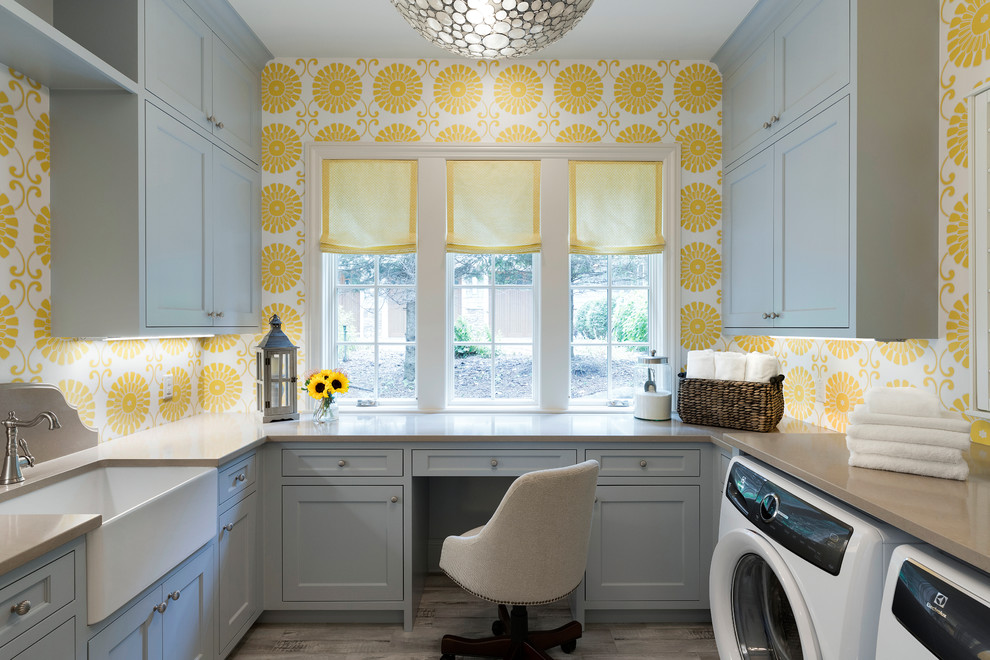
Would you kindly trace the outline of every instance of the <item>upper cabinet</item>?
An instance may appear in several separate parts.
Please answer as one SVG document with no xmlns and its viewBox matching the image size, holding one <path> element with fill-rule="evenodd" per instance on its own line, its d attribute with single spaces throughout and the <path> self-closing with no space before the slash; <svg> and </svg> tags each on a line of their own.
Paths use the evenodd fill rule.
<svg viewBox="0 0 990 660">
<path fill-rule="evenodd" d="M 937 336 L 938 106 L 930 84 L 938 75 L 938 10 L 926 0 L 761 0 L 713 59 L 725 74 L 724 121 L 725 161 L 723 329 L 726 335 L 764 334 L 895 339 Z"/>
</svg>

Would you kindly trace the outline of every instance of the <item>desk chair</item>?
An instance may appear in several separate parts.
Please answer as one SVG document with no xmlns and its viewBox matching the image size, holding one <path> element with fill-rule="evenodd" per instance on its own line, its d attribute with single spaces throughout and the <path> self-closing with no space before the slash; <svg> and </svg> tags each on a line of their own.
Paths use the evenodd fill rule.
<svg viewBox="0 0 990 660">
<path fill-rule="evenodd" d="M 446 537 L 442 549 L 439 567 L 459 586 L 474 595 L 498 605 L 499 618 L 492 626 L 494 637 L 474 640 L 445 634 L 441 642 L 442 660 L 451 660 L 460 655 L 513 659 L 550 657 L 543 650 L 559 646 L 566 653 L 572 652 L 582 632 L 581 624 L 574 621 L 551 631 L 529 631 L 527 606 L 550 603 L 564 598 L 579 586 L 585 570 L 599 465 L 597 461 L 591 460 L 572 466 L 526 473 L 513 482 L 487 524 L 458 536 Z M 506 605 L 512 605 L 511 616 Z"/>
</svg>

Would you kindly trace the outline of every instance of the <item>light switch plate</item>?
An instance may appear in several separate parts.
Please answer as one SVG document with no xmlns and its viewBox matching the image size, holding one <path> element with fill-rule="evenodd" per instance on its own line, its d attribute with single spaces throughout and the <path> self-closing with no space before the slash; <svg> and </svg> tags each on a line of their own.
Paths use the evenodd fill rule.
<svg viewBox="0 0 990 660">
<path fill-rule="evenodd" d="M 167 374 L 163 377 L 162 388 L 162 400 L 170 400 L 173 396 L 173 377 L 171 374 Z"/>
</svg>

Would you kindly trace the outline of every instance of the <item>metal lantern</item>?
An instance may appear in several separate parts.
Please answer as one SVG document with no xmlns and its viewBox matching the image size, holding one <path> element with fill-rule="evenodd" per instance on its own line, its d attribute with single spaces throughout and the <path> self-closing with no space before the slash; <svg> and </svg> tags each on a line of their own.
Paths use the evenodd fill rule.
<svg viewBox="0 0 990 660">
<path fill-rule="evenodd" d="M 297 398 L 297 349 L 282 330 L 282 323 L 278 315 L 273 315 L 269 321 L 271 329 L 256 349 L 256 376 L 258 409 L 263 415 L 263 422 L 299 420 Z"/>
</svg>

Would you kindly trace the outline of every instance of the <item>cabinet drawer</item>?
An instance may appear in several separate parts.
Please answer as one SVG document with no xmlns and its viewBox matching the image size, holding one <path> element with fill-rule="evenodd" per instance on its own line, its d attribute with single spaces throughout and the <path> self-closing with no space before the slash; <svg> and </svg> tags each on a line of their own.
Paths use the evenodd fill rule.
<svg viewBox="0 0 990 660">
<path fill-rule="evenodd" d="M 642 450 L 632 449 L 630 450 L 588 450 L 587 459 L 595 459 L 601 464 L 600 477 L 627 477 L 650 476 L 673 477 L 700 477 L 700 449 L 646 449 Z"/>
<path fill-rule="evenodd" d="M 337 476 L 402 476 L 402 450 L 398 449 L 341 449 L 288 449 L 282 451 L 282 476 L 294 477 Z"/>
<path fill-rule="evenodd" d="M 530 471 L 568 466 L 576 463 L 576 450 L 507 450 L 493 449 L 491 450 L 413 450 L 413 476 L 460 476 L 483 475 L 517 476 Z"/>
<path fill-rule="evenodd" d="M 253 454 L 227 467 L 222 468 L 218 475 L 218 502 L 223 503 L 238 495 L 246 492 L 254 485 L 257 475 L 257 464 L 256 455 Z"/>
<path fill-rule="evenodd" d="M 75 596 L 75 578 L 74 553 L 69 553 L 11 583 L 0 590 L 0 646 L 4 645 L 73 600 Z M 17 614 L 15 610 L 19 606 L 28 609 L 24 614 Z"/>
</svg>

